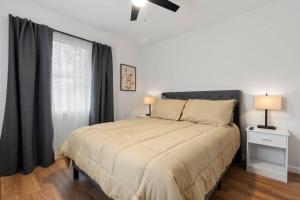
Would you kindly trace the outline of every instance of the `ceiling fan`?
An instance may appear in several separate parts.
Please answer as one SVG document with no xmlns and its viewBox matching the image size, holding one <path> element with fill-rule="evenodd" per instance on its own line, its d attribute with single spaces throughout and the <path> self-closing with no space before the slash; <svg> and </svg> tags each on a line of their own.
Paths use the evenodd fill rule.
<svg viewBox="0 0 300 200">
<path fill-rule="evenodd" d="M 131 17 L 131 21 L 136 21 L 139 13 L 140 8 L 145 7 L 148 1 L 152 3 L 162 7 L 171 11 L 176 12 L 180 7 L 174 3 L 173 3 L 168 0 L 132 0 L 132 8 Z"/>
</svg>

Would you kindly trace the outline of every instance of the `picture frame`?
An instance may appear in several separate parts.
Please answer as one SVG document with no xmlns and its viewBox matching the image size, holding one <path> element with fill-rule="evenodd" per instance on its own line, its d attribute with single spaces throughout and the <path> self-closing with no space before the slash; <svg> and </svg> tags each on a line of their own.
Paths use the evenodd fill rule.
<svg viewBox="0 0 300 200">
<path fill-rule="evenodd" d="M 136 91 L 136 67 L 125 64 L 120 64 L 120 90 L 123 91 Z"/>
</svg>

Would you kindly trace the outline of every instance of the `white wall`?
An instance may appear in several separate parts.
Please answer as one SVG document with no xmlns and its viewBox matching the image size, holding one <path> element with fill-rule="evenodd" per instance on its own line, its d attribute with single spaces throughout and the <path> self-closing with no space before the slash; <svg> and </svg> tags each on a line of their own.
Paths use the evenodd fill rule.
<svg viewBox="0 0 300 200">
<path fill-rule="evenodd" d="M 140 49 L 138 44 L 123 37 L 115 34 L 90 27 L 73 20 L 70 18 L 53 13 L 43 9 L 27 1 L 25 2 L 21 0 L 0 0 L 0 77 L 0 129 L 2 128 L 2 124 L 5 104 L 6 89 L 7 81 L 8 57 L 8 14 L 10 13 L 16 16 L 32 19 L 35 22 L 47 25 L 55 29 L 84 38 L 112 46 L 114 70 L 114 87 L 115 109 L 115 119 L 122 119 L 134 116 L 141 89 L 141 80 L 139 75 L 137 78 L 137 92 L 121 92 L 119 89 L 119 79 L 120 71 L 119 73 L 120 63 L 122 63 L 137 66 L 137 74 L 140 74 Z"/>
<path fill-rule="evenodd" d="M 247 123 L 264 123 L 264 112 L 253 110 L 252 96 L 256 94 L 278 94 L 284 96 L 284 109 L 280 112 L 270 112 L 270 118 L 271 124 L 289 129 L 292 134 L 289 141 L 290 148 L 289 157 L 290 170 L 300 170 L 300 48 L 300 1 L 294 0 L 281 0 L 265 7 L 254 10 L 239 16 L 205 28 L 189 34 L 177 37 L 142 49 L 142 61 L 144 70 L 145 92 L 151 94 L 157 95 L 165 91 L 194 91 L 222 89 L 239 89 L 243 91 L 242 114 L 243 128 Z"/>
</svg>

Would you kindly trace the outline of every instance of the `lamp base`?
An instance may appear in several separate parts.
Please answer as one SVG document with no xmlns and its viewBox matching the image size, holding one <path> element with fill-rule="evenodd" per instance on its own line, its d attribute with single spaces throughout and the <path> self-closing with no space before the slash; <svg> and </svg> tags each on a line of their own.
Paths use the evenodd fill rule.
<svg viewBox="0 0 300 200">
<path fill-rule="evenodd" d="M 267 129 L 276 130 L 276 127 L 274 126 L 268 126 L 262 125 L 258 125 L 257 128 Z"/>
</svg>

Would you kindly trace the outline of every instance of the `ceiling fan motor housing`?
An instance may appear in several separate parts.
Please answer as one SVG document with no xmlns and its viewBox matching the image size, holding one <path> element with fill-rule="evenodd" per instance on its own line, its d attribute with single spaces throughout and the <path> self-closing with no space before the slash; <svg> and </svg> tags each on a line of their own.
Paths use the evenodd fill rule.
<svg viewBox="0 0 300 200">
<path fill-rule="evenodd" d="M 159 6 L 171 11 L 175 12 L 180 8 L 177 4 L 173 3 L 168 0 L 132 0 L 132 8 L 131 17 L 131 21 L 135 21 L 137 19 L 139 12 L 140 8 L 146 6 L 146 5 L 148 1 Z"/>
</svg>

